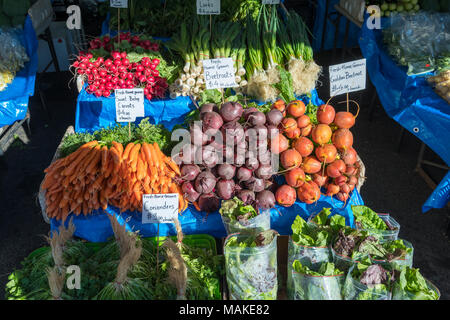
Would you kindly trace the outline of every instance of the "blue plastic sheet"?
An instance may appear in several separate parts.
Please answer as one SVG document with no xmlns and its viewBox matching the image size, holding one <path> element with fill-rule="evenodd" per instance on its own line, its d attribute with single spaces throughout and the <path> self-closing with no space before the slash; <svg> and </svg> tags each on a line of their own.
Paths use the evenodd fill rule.
<svg viewBox="0 0 450 320">
<path fill-rule="evenodd" d="M 31 18 L 27 16 L 22 33 L 20 34 L 19 39 L 26 50 L 26 52 L 30 59 L 30 61 L 26 63 L 24 68 L 17 73 L 15 78 L 12 83 L 10 83 L 4 91 L 0 92 L 0 127 L 14 123 L 15 121 L 24 119 L 27 113 L 29 97 L 34 95 L 35 81 L 38 63 L 38 58 L 37 54 L 38 42 L 35 32 L 32 25 Z"/>
<path fill-rule="evenodd" d="M 396 64 L 383 47 L 382 35 L 381 30 L 369 30 L 364 23 L 360 36 L 359 42 L 362 53 L 367 60 L 367 68 L 370 78 L 376 89 L 380 100 L 388 115 L 421 140 L 444 160 L 450 166 L 450 108 L 448 103 L 434 92 L 432 88 L 428 85 L 424 76 L 407 76 L 407 67 L 402 67 Z M 435 190 L 422 209 L 426 212 L 432 208 L 443 208 L 450 198 L 450 172 Z M 389 19 L 382 19 L 382 28 L 388 27 Z"/>
<path fill-rule="evenodd" d="M 75 127 L 75 132 L 89 132 L 116 125 L 116 112 L 114 94 L 107 98 L 103 97 L 98 98 L 91 94 L 89 94 L 83 89 L 78 96 L 76 112 Z M 190 97 L 179 97 L 175 99 L 168 98 L 164 99 L 152 100 L 144 99 L 145 117 L 149 117 L 151 123 L 158 124 L 163 124 L 167 129 L 171 130 L 175 125 L 183 122 L 185 115 L 191 111 L 194 107 Z M 137 118 L 135 123 L 139 123 L 142 118 Z"/>
<path fill-rule="evenodd" d="M 325 15 L 326 9 L 326 0 L 318 0 L 315 15 L 312 46 L 314 51 L 327 50 L 333 49 L 336 29 L 334 25 L 329 21 L 327 21 L 325 35 L 324 45 L 322 49 L 322 38 L 324 26 L 324 23 L 327 18 Z M 351 22 L 350 23 L 347 43 L 347 47 L 354 47 L 358 45 L 358 38 L 359 28 Z M 344 42 L 346 26 L 348 19 L 344 17 L 340 18 L 339 30 L 336 47 L 338 48 L 342 48 Z M 328 13 L 333 13 L 338 14 L 334 7 L 334 5 L 339 3 L 339 0 L 329 0 Z"/>
<path fill-rule="evenodd" d="M 351 211 L 351 205 L 362 205 L 363 201 L 356 189 L 346 204 L 334 198 L 322 196 L 316 204 L 308 205 L 297 201 L 292 207 L 286 208 L 279 206 L 271 211 L 272 227 L 281 234 L 291 234 L 291 225 L 296 216 L 300 215 L 305 219 L 325 207 L 332 208 L 332 212 L 343 215 L 346 219 L 348 225 L 353 225 L 353 215 Z M 97 98 L 83 91 L 80 95 L 78 102 L 85 101 L 86 106 L 77 108 L 77 131 L 91 131 L 114 124 L 115 114 L 114 98 Z M 209 234 L 215 237 L 222 237 L 226 235 L 224 227 L 219 213 L 217 212 L 207 215 L 196 210 L 192 205 L 179 217 L 184 234 Z M 101 209 L 88 216 L 78 216 L 70 215 L 67 221 L 72 217 L 76 227 L 75 236 L 94 242 L 103 242 L 113 235 L 108 217 Z M 185 114 L 190 111 L 189 102 L 180 103 L 180 101 L 172 100 L 173 105 L 169 106 L 170 101 L 164 101 L 153 103 L 147 102 L 145 106 L 146 116 L 151 116 L 159 123 L 175 125 L 183 122 Z M 141 224 L 142 216 L 140 212 L 125 212 L 121 214 L 117 208 L 109 206 L 105 212 L 117 216 L 122 224 L 125 220 L 128 230 L 139 230 L 141 235 L 148 237 L 157 236 L 157 224 Z M 160 224 L 160 236 L 175 235 L 176 231 L 173 224 Z M 316 90 L 311 93 L 311 98 L 303 96 L 302 99 L 307 105 L 310 98 L 315 105 L 324 104 L 318 97 Z M 51 218 L 51 228 L 55 231 L 61 223 Z M 81 121 L 84 126 L 79 126 Z"/>
</svg>

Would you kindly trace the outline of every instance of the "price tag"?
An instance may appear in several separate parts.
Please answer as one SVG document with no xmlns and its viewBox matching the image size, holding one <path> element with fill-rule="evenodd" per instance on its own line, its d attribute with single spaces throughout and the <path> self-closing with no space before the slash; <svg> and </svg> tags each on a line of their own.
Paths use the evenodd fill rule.
<svg viewBox="0 0 450 320">
<path fill-rule="evenodd" d="M 268 5 L 279 4 L 280 2 L 280 0 L 262 0 L 262 4 L 264 5 Z"/>
<path fill-rule="evenodd" d="M 366 88 L 366 59 L 360 59 L 362 60 L 357 60 L 346 63 L 335 65 L 329 67 L 330 79 L 330 96 L 334 96 L 342 94 L 347 93 L 363 90 Z"/>
<path fill-rule="evenodd" d="M 221 58 L 215 59 L 203 60 L 204 77 L 206 84 L 206 89 L 214 89 L 236 87 L 238 86 L 235 79 L 235 75 L 234 66 L 232 58 Z"/>
<path fill-rule="evenodd" d="M 117 8 L 128 8 L 128 0 L 110 0 L 110 7 Z"/>
<path fill-rule="evenodd" d="M 180 194 L 176 193 L 172 194 L 143 194 L 142 224 L 153 223 L 173 223 L 176 218 L 177 218 L 179 205 L 178 199 L 179 195 Z"/>
<path fill-rule="evenodd" d="M 197 0 L 197 14 L 200 15 L 220 15 L 221 4 L 220 0 Z"/>
<path fill-rule="evenodd" d="M 145 117 L 144 102 L 144 96 L 143 89 L 135 88 L 137 89 L 116 89 L 115 92 L 116 118 L 116 122 L 134 122 L 136 119 L 136 117 Z"/>
</svg>

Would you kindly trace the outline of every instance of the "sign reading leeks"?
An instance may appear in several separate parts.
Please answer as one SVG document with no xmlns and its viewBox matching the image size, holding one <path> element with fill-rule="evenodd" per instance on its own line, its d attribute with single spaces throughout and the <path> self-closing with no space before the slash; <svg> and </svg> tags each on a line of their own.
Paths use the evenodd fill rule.
<svg viewBox="0 0 450 320">
<path fill-rule="evenodd" d="M 177 217 L 178 213 L 178 208 L 179 202 L 177 193 L 172 194 L 144 194 L 142 200 L 143 200 L 142 219 L 142 224 L 153 223 L 173 223 Z"/>
<path fill-rule="evenodd" d="M 220 15 L 221 4 L 221 0 L 197 0 L 197 14 L 200 15 Z"/>
<path fill-rule="evenodd" d="M 238 86 L 235 79 L 235 75 L 233 62 L 232 58 L 220 58 L 218 59 L 213 59 L 203 60 L 204 77 L 206 86 L 206 89 L 211 89 L 230 88 Z"/>
<path fill-rule="evenodd" d="M 136 117 L 145 117 L 144 102 L 144 94 L 143 89 L 136 88 L 134 89 L 116 89 L 115 92 L 116 118 L 116 122 L 134 122 L 136 119 Z"/>
<path fill-rule="evenodd" d="M 330 97 L 334 96 L 347 93 L 363 90 L 366 88 L 366 59 L 360 59 L 362 60 L 357 60 L 346 63 L 335 65 L 329 67 L 330 81 Z"/>
<path fill-rule="evenodd" d="M 128 8 L 128 0 L 110 0 L 110 7 L 117 8 Z"/>
</svg>

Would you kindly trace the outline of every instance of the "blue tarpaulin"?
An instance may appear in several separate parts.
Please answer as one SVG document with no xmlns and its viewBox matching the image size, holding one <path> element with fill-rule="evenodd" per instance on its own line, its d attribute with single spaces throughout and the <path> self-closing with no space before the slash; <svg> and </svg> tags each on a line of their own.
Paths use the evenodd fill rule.
<svg viewBox="0 0 450 320">
<path fill-rule="evenodd" d="M 333 23 L 327 21 L 325 28 L 325 39 L 323 48 L 321 47 L 322 43 L 322 38 L 324 27 L 324 23 L 328 17 L 325 16 L 326 10 L 326 0 L 318 0 L 317 3 L 313 31 L 313 37 L 312 46 L 314 51 L 327 50 L 333 49 L 336 29 Z M 347 44 L 347 47 L 354 47 L 358 45 L 358 37 L 359 29 L 357 26 L 350 22 Z M 344 42 L 347 18 L 341 16 L 339 27 L 339 32 L 337 36 L 337 41 L 336 48 L 342 48 Z M 334 5 L 339 3 L 339 0 L 329 0 L 328 10 L 328 14 L 333 13 L 338 14 L 334 7 Z"/>
<path fill-rule="evenodd" d="M 433 89 L 427 84 L 425 76 L 407 76 L 407 67 L 402 67 L 396 64 L 386 51 L 383 45 L 381 30 L 369 30 L 364 23 L 360 36 L 359 42 L 362 53 L 367 60 L 367 68 L 370 78 L 376 89 L 380 100 L 388 115 L 421 140 L 444 160 L 446 164 L 450 166 L 450 107 L 448 103 L 435 93 Z M 432 208 L 443 208 L 450 199 L 450 171 L 432 194 L 423 207 L 423 213 Z M 382 28 L 388 27 L 389 19 L 382 19 Z"/>
<path fill-rule="evenodd" d="M 279 206 L 271 211 L 272 227 L 281 234 L 289 234 L 291 225 L 296 216 L 300 215 L 305 218 L 312 214 L 319 212 L 324 207 L 332 208 L 332 212 L 343 215 L 349 225 L 353 225 L 353 216 L 351 210 L 351 205 L 362 205 L 363 201 L 359 193 L 355 190 L 346 204 L 334 198 L 322 196 L 316 204 L 308 205 L 297 201 L 292 207 L 286 208 Z M 115 117 L 115 106 L 113 98 L 98 98 L 83 91 L 80 95 L 78 101 L 76 122 L 77 132 L 85 130 L 90 131 L 113 125 Z M 219 212 L 208 214 L 197 211 L 192 205 L 178 217 L 181 223 L 184 234 L 209 234 L 215 237 L 222 237 L 226 235 Z M 70 215 L 67 221 L 72 217 L 76 227 L 75 236 L 94 242 L 104 242 L 113 234 L 108 217 L 101 209 L 88 216 L 82 215 L 78 216 Z M 184 115 L 192 109 L 188 100 L 180 99 L 155 102 L 145 102 L 145 114 L 160 123 L 172 125 L 183 122 Z M 139 230 L 144 237 L 157 236 L 157 224 L 141 224 L 142 216 L 140 212 L 125 212 L 121 214 L 117 208 L 109 206 L 105 212 L 118 216 L 120 221 L 126 221 L 128 230 Z M 160 236 L 173 235 L 177 234 L 173 224 L 160 224 Z M 317 105 L 323 104 L 314 89 L 311 96 L 312 102 Z M 51 230 L 57 229 L 61 223 L 51 218 Z M 310 99 L 305 96 L 303 100 L 307 104 Z"/>
<path fill-rule="evenodd" d="M 22 32 L 19 35 L 19 39 L 25 49 L 30 61 L 26 63 L 24 68 L 18 72 L 12 83 L 9 84 L 5 90 L 0 92 L 0 127 L 14 123 L 15 121 L 24 119 L 27 113 L 29 97 L 34 95 L 35 81 L 38 63 L 38 58 L 37 54 L 38 42 L 35 32 L 32 25 L 31 18 L 27 16 Z"/>
</svg>

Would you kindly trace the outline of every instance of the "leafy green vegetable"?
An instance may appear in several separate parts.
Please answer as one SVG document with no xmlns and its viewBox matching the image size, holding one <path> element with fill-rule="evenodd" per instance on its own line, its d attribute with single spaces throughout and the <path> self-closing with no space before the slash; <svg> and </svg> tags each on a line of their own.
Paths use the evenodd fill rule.
<svg viewBox="0 0 450 320">
<path fill-rule="evenodd" d="M 329 245 L 331 240 L 330 227 L 317 226 L 307 223 L 301 216 L 297 216 L 292 225 L 291 228 L 293 232 L 292 239 L 295 243 L 306 246 L 323 247 Z"/>
<path fill-rule="evenodd" d="M 244 205 L 243 201 L 236 197 L 230 200 L 226 200 L 222 202 L 219 212 L 222 216 L 227 217 L 230 221 L 248 220 L 253 218 L 257 216 L 258 212 L 254 208 L 253 206 L 249 205 Z"/>
<path fill-rule="evenodd" d="M 385 222 L 371 209 L 365 206 L 352 206 L 352 210 L 355 218 L 355 223 L 358 228 L 364 229 L 368 229 L 383 230 L 381 231 L 387 230 L 387 226 Z"/>
<path fill-rule="evenodd" d="M 394 299 L 419 300 L 438 300 L 439 298 L 437 292 L 432 289 L 428 287 L 427 283 L 419 271 L 419 269 L 406 267 L 400 273 L 399 279 L 397 281 L 394 286 L 394 294 L 393 292 Z"/>
<path fill-rule="evenodd" d="M 277 68 L 280 74 L 280 80 L 278 83 L 271 85 L 280 92 L 279 95 L 280 98 L 287 102 L 291 101 L 296 100 L 294 93 L 292 76 L 288 71 L 283 68 L 279 66 L 277 66 Z"/>
<path fill-rule="evenodd" d="M 293 264 L 293 271 L 308 275 L 317 276 L 331 276 L 344 274 L 344 273 L 335 267 L 334 263 L 330 262 L 326 262 L 322 264 L 317 272 L 312 270 L 308 267 L 301 264 L 300 260 L 295 260 Z"/>
</svg>

